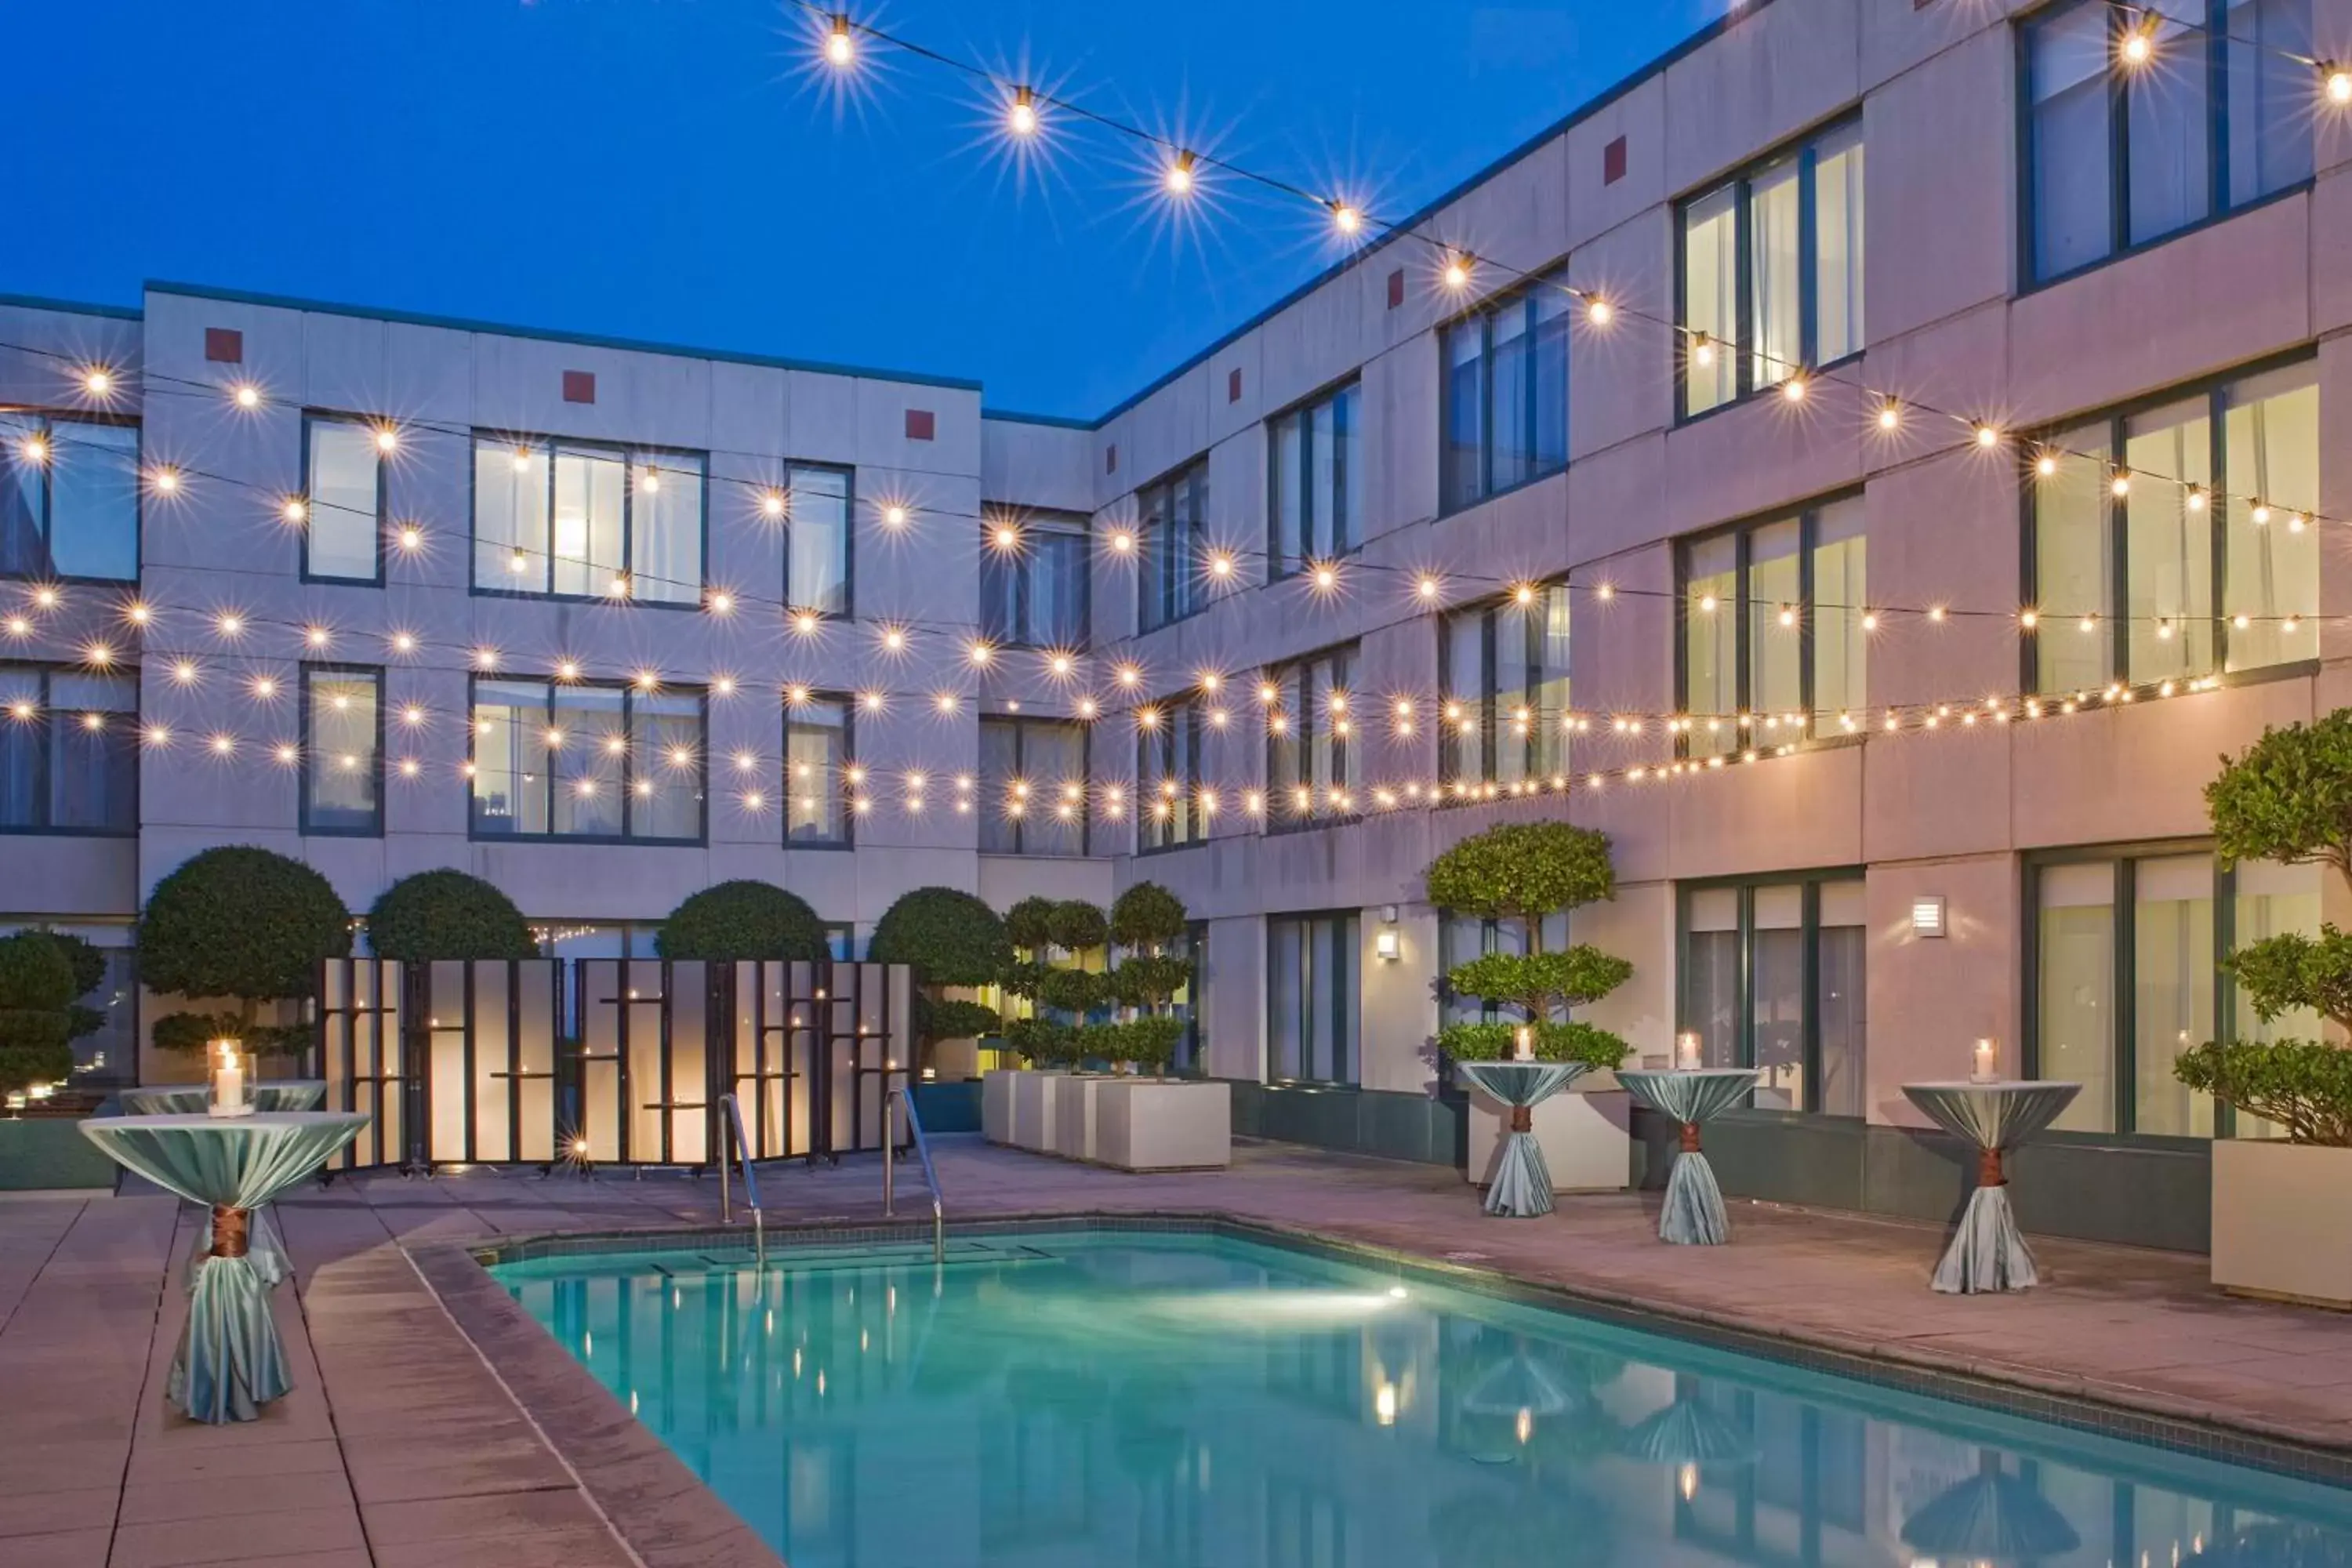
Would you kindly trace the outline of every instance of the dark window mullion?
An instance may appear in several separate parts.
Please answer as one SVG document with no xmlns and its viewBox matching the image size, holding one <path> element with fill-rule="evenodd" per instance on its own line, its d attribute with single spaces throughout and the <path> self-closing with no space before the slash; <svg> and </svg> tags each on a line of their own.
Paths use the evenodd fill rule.
<svg viewBox="0 0 2352 1568">
<path fill-rule="evenodd" d="M 1739 1058 L 1735 1065 L 1751 1068 L 1756 1065 L 1754 994 L 1755 889 L 1752 884 L 1743 884 L 1738 891 L 1736 961 L 1738 991 L 1735 1018 L 1735 1046 Z"/>
<path fill-rule="evenodd" d="M 2112 1049 L 2111 1113 L 2116 1130 L 2123 1134 L 2136 1131 L 2137 1007 L 2136 1004 L 2137 931 L 2137 861 L 2120 857 L 2115 864 L 2114 949 L 2112 959 L 2115 1018 Z"/>
<path fill-rule="evenodd" d="M 1817 149 L 1810 143 L 1799 153 L 1799 237 L 1800 362 L 1808 368 L 1819 363 L 1818 220 L 1816 184 Z"/>
<path fill-rule="evenodd" d="M 1740 741 L 1737 717 L 1744 712 L 1752 715 L 1750 698 L 1753 675 L 1750 653 L 1750 595 L 1752 532 L 1744 527 L 1736 533 L 1734 595 L 1735 679 L 1734 742 Z"/>
<path fill-rule="evenodd" d="M 2229 155 L 2228 53 L 2232 44 L 2227 34 L 2227 0 L 2208 0 L 2204 43 L 2207 94 L 2208 167 L 2208 216 L 2216 216 L 2229 211 Z"/>
<path fill-rule="evenodd" d="M 2213 924 L 2213 959 L 2216 975 L 2210 1039 L 2227 1041 L 2235 1040 L 2236 984 L 2224 961 L 2236 943 L 2235 917 L 2236 876 L 2233 868 L 2216 861 Z M 2235 1110 L 2227 1101 L 2214 1100 L 2212 1136 L 2217 1139 L 2234 1137 L 2236 1131 Z"/>
<path fill-rule="evenodd" d="M 1798 553 L 1798 596 L 1800 673 L 1800 704 L 1808 718 L 1800 736 L 1810 733 L 1811 714 L 1814 707 L 1816 651 L 1814 638 L 1816 586 L 1814 570 L 1814 552 L 1817 542 L 1819 512 L 1809 508 L 1801 512 Z"/>
<path fill-rule="evenodd" d="M 2209 395 L 2209 479 L 2206 508 L 2210 555 L 2208 618 L 2210 630 L 2211 660 L 2210 668 L 2191 674 L 2214 674 L 2229 668 L 2231 623 L 2227 610 L 2230 586 L 2227 538 L 2230 506 L 2230 476 L 2227 459 L 2227 387 L 2216 386 Z"/>
<path fill-rule="evenodd" d="M 2102 503 L 2105 508 L 2112 558 L 2109 587 L 2111 616 L 2109 627 L 2111 681 L 2130 683 L 2129 644 L 2130 631 L 2128 496 L 2116 497 L 2111 482 L 2103 488 Z M 2126 422 L 2119 416 L 2109 421 L 2110 475 L 2127 472 L 2126 442 Z"/>
<path fill-rule="evenodd" d="M 1821 962 L 1820 879 L 1809 878 L 1801 886 L 1801 1042 L 1800 1081 L 1802 1099 L 1800 1110 L 1817 1114 L 1823 1112 L 1821 1022 L 1819 1012 Z"/>
<path fill-rule="evenodd" d="M 1753 276 L 1750 262 L 1748 237 L 1751 224 L 1750 183 L 1745 175 L 1735 183 L 1732 221 L 1735 258 L 1735 330 L 1737 340 L 1732 351 L 1735 358 L 1734 399 L 1745 396 L 1756 390 L 1748 350 L 1754 340 Z"/>
<path fill-rule="evenodd" d="M 2109 4 L 2105 68 L 2109 85 L 2109 111 L 2110 256 L 2122 252 L 2130 246 L 2129 113 L 2131 87 L 2126 74 L 2114 66 L 2131 19 L 2127 6 Z"/>
</svg>

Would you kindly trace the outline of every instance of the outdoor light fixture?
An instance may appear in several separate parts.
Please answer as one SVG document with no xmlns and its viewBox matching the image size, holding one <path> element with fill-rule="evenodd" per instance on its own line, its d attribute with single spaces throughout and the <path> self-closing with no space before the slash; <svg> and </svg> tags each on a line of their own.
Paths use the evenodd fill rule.
<svg viewBox="0 0 2352 1568">
<path fill-rule="evenodd" d="M 1385 963 L 1398 962 L 1402 955 L 1401 931 L 1398 926 L 1399 911 L 1397 906 L 1388 905 L 1381 909 L 1381 925 L 1375 933 L 1375 955 Z"/>
<path fill-rule="evenodd" d="M 1946 899 L 1940 895 L 1922 895 L 1914 899 L 1911 912 L 1911 923 L 1914 935 L 1919 938 L 1944 938 L 1948 933 Z"/>
</svg>

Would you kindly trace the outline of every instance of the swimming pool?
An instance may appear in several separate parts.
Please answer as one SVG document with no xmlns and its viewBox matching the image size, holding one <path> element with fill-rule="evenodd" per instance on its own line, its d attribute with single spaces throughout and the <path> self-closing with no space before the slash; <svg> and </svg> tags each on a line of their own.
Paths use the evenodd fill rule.
<svg viewBox="0 0 2352 1568">
<path fill-rule="evenodd" d="M 2040 1568 L 2171 1568 L 2182 1563 L 2294 1568 L 2352 1563 L 2352 1491 L 2183 1452 L 1901 1391 L 1222 1233 L 1075 1229 L 952 1237 L 939 1268 L 927 1244 L 802 1245 L 772 1251 L 763 1270 L 746 1255 L 677 1250 L 536 1258 L 492 1268 L 513 1298 L 795 1568 L 1510 1568 L 1517 1564 L 2033 1564 Z"/>
</svg>

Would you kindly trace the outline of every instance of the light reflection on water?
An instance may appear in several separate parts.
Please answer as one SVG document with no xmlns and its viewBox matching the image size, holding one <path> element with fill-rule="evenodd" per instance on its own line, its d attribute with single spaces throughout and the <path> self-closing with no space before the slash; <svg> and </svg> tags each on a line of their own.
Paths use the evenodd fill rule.
<svg viewBox="0 0 2352 1568">
<path fill-rule="evenodd" d="M 1133 1563 L 1165 1568 L 1475 1568 L 1509 1564 L 2027 1565 L 2036 1568 L 2352 1568 L 2352 1498 L 2344 1492 L 1420 1285 L 1404 1290 L 1368 1271 L 1206 1237 L 1094 1234 L 965 1244 L 944 1270 L 919 1260 L 711 1269 L 687 1257 L 549 1260 L 499 1270 L 519 1300 L 795 1568 L 1053 1568 Z"/>
</svg>

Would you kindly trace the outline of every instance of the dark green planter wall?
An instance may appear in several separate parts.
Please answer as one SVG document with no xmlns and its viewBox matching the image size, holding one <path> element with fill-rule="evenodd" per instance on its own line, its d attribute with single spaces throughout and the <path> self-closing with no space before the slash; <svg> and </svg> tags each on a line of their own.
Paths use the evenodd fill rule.
<svg viewBox="0 0 2352 1568">
<path fill-rule="evenodd" d="M 113 1189 L 118 1168 L 79 1132 L 79 1121 L 68 1118 L 30 1118 L 20 1120 L 0 1119 L 0 1190 Z"/>
<path fill-rule="evenodd" d="M 1421 1094 L 1233 1081 L 1233 1131 L 1236 1135 L 1294 1142 L 1381 1157 L 1461 1167 L 1466 1157 L 1466 1101 L 1433 1099 Z"/>
</svg>

